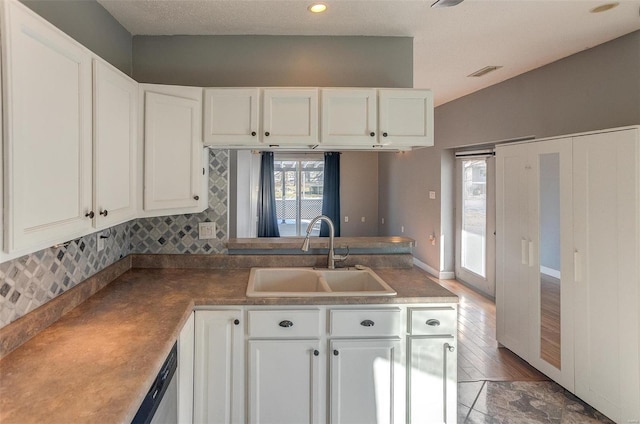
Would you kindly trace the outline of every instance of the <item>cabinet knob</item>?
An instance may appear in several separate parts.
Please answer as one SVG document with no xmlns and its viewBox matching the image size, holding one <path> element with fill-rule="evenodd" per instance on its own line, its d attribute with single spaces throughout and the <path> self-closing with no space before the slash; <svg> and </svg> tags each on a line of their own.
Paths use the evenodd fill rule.
<svg viewBox="0 0 640 424">
<path fill-rule="evenodd" d="M 85 217 L 87 217 L 91 219 L 93 219 L 95 215 L 93 211 L 90 211 L 85 214 Z"/>
<path fill-rule="evenodd" d="M 233 321 L 234 325 L 239 325 L 240 323 L 241 322 L 237 319 L 236 319 Z"/>
<path fill-rule="evenodd" d="M 373 327 L 375 325 L 374 321 L 370 320 L 366 319 L 368 320 L 365 320 L 360 323 L 362 326 L 369 327 Z"/>
<path fill-rule="evenodd" d="M 293 322 L 288 320 L 284 320 L 279 323 L 279 326 L 284 328 L 288 328 L 293 326 Z"/>
<path fill-rule="evenodd" d="M 314 356 L 319 356 L 319 352 L 318 350 L 314 350 L 313 353 Z"/>
<path fill-rule="evenodd" d="M 107 217 L 108 213 L 108 210 L 104 209 L 106 210 L 99 212 L 99 214 L 105 216 L 103 217 Z"/>
<path fill-rule="evenodd" d="M 436 319 L 430 319 L 426 321 L 426 325 L 432 326 L 435 327 L 440 326 L 440 321 Z"/>
<path fill-rule="evenodd" d="M 339 351 L 337 350 L 333 350 L 333 354 L 334 356 L 338 356 L 339 355 Z"/>
<path fill-rule="evenodd" d="M 198 201 L 199 200 L 199 196 L 198 195 L 194 195 L 193 198 L 194 200 Z"/>
<path fill-rule="evenodd" d="M 445 343 L 444 346 L 445 350 L 449 351 L 450 352 L 454 352 L 455 349 L 454 346 L 450 345 L 449 343 Z"/>
<path fill-rule="evenodd" d="M 373 137 L 375 136 L 375 132 L 370 132 L 370 136 Z"/>
<path fill-rule="evenodd" d="M 383 137 L 387 137 L 388 135 L 388 133 L 387 132 L 383 132 L 382 136 L 383 134 Z"/>
<path fill-rule="evenodd" d="M 255 136 L 254 137 L 258 134 L 254 131 L 252 131 L 251 134 L 251 136 Z"/>
<path fill-rule="evenodd" d="M 270 132 L 265 132 L 265 136 L 268 136 L 266 137 L 270 136 Z"/>
</svg>

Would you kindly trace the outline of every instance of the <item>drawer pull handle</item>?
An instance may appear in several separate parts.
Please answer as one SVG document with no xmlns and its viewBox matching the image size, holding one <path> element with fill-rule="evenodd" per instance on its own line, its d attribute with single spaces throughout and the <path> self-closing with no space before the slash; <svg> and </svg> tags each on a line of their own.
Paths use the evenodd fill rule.
<svg viewBox="0 0 640 424">
<path fill-rule="evenodd" d="M 233 321 L 234 325 L 239 325 L 240 323 L 241 322 L 237 319 L 236 319 Z"/>
<path fill-rule="evenodd" d="M 293 326 L 293 322 L 288 320 L 284 320 L 279 323 L 279 326 L 284 328 L 288 328 Z"/>
<path fill-rule="evenodd" d="M 333 350 L 333 354 L 334 356 L 338 356 L 339 355 L 339 351 L 337 350 Z"/>
<path fill-rule="evenodd" d="M 455 349 L 454 346 L 450 345 L 449 343 L 445 343 L 444 346 L 445 350 L 449 351 L 450 352 L 454 352 Z"/>
<path fill-rule="evenodd" d="M 426 321 L 426 323 L 427 325 L 435 327 L 440 326 L 440 321 L 436 319 L 430 319 Z"/>
<path fill-rule="evenodd" d="M 367 327 L 373 327 L 375 325 L 374 321 L 368 319 L 361 322 L 361 325 Z"/>
<path fill-rule="evenodd" d="M 319 352 L 318 350 L 314 350 L 313 353 L 314 356 L 319 356 Z"/>
</svg>

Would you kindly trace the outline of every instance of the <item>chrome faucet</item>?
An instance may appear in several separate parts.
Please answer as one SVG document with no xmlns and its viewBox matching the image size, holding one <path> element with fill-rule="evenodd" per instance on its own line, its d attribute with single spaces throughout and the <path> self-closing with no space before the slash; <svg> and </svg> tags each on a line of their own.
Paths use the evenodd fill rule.
<svg viewBox="0 0 640 424">
<path fill-rule="evenodd" d="M 307 229 L 306 236 L 300 249 L 305 252 L 309 251 L 310 238 L 310 234 L 312 230 L 314 225 L 319 221 L 323 220 L 327 222 L 329 229 L 329 239 L 330 237 L 328 256 L 328 262 L 327 269 L 335 269 L 335 263 L 336 261 L 340 262 L 346 260 L 349 255 L 348 248 L 347 249 L 347 255 L 335 255 L 334 248 L 334 240 L 335 228 L 333 223 L 331 219 L 325 215 L 321 215 L 314 218 L 310 223 Z"/>
</svg>

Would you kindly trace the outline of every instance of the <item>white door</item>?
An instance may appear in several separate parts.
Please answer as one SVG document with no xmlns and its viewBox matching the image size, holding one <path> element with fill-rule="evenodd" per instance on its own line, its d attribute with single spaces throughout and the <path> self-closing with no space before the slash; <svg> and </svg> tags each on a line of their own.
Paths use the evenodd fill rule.
<svg viewBox="0 0 640 424">
<path fill-rule="evenodd" d="M 463 281 L 489 296 L 495 297 L 495 158 L 487 156 L 458 158 L 456 162 L 456 235 L 455 262 L 456 278 Z"/>
<path fill-rule="evenodd" d="M 318 340 L 249 340 L 248 345 L 248 422 L 258 424 L 294 424 L 319 423 L 320 405 L 319 375 L 320 371 L 320 362 L 324 356 L 320 356 Z"/>
<path fill-rule="evenodd" d="M 244 422 L 244 352 L 243 348 L 244 336 L 244 327 L 241 310 L 199 311 L 195 312 L 195 370 L 194 393 L 194 423 L 202 423 L 239 424 Z"/>
<path fill-rule="evenodd" d="M 408 384 L 410 396 L 408 404 L 408 423 L 455 423 L 457 419 L 457 382 L 455 377 L 457 372 L 457 354 L 453 335 L 449 336 L 415 336 L 409 338 L 407 357 L 408 361 Z"/>
<path fill-rule="evenodd" d="M 307 89 L 263 89 L 263 145 L 318 145 L 318 89 L 314 88 Z"/>
<path fill-rule="evenodd" d="M 400 423 L 404 422 L 402 411 L 402 400 L 399 396 L 402 383 L 397 384 L 404 369 L 400 366 L 401 346 L 399 340 L 332 340 L 330 344 L 329 356 L 330 372 L 330 422 L 334 424 L 367 424 Z"/>
<path fill-rule="evenodd" d="M 91 73 L 91 58 L 89 52 L 18 2 L 7 1 L 2 3 L 4 9 L 2 34 L 6 48 L 3 71 L 6 113 L 4 146 L 5 164 L 5 198 L 10 200 L 5 206 L 5 250 L 13 252 L 32 247 L 44 247 L 89 233 L 91 229 L 92 203 L 91 100 L 92 96 Z"/>
<path fill-rule="evenodd" d="M 379 113 L 378 127 L 379 131 L 379 141 L 381 145 L 404 146 L 433 146 L 433 96 L 431 90 L 422 90 L 378 89 Z"/>
<path fill-rule="evenodd" d="M 138 83 L 101 61 L 94 58 L 94 167 L 94 206 L 96 227 L 111 226 L 132 219 L 136 211 L 136 201 L 135 196 L 137 117 L 137 97 Z"/>
<path fill-rule="evenodd" d="M 202 144 L 200 136 L 201 132 L 201 102 L 176 95 L 145 91 L 144 162 L 144 210 L 149 211 L 172 209 L 192 209 L 199 212 L 200 200 L 202 194 Z"/>
<path fill-rule="evenodd" d="M 193 420 L 194 398 L 194 382 L 195 332 L 194 313 L 191 313 L 187 321 L 181 330 L 177 341 L 178 347 L 178 364 L 176 373 L 177 385 L 177 403 L 178 423 L 183 424 L 191 424 L 195 421 Z"/>
<path fill-rule="evenodd" d="M 259 144 L 259 98 L 260 90 L 256 88 L 212 88 L 204 90 L 204 143 L 211 145 L 242 145 L 247 146 Z"/>
<path fill-rule="evenodd" d="M 346 146 L 357 145 L 367 145 L 372 146 L 377 144 L 377 93 L 375 89 L 338 89 L 322 89 L 322 125 L 321 129 L 322 137 L 322 144 L 330 144 Z"/>
<path fill-rule="evenodd" d="M 640 315 L 640 151 L 638 129 L 578 137 L 574 138 L 573 148 L 574 160 L 573 172 L 575 267 L 575 393 L 617 423 L 640 422 L 640 382 L 639 377 Z"/>
<path fill-rule="evenodd" d="M 572 190 L 572 138 L 528 143 L 531 168 L 529 186 L 531 190 L 529 199 L 530 209 L 529 215 L 530 223 L 529 237 L 531 241 L 529 262 L 531 291 L 529 297 L 531 324 L 528 333 L 531 341 L 529 354 L 524 358 L 535 367 L 571 391 L 574 386 L 573 361 L 573 317 L 571 313 L 573 300 L 573 233 L 572 229 L 573 215 Z M 510 220 L 517 220 L 518 216 L 512 216 Z"/>
<path fill-rule="evenodd" d="M 532 291 L 530 280 L 533 245 L 530 235 L 530 182 L 531 166 L 529 160 L 529 148 L 526 144 L 498 147 L 496 151 L 496 261 L 498 265 L 496 271 L 496 312 L 497 338 L 499 342 L 523 358 L 527 358 L 530 350 L 531 296 Z"/>
</svg>

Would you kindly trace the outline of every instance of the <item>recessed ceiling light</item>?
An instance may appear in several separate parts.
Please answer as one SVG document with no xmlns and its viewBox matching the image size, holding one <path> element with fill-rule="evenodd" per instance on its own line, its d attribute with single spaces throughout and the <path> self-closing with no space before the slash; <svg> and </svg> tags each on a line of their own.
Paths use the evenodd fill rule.
<svg viewBox="0 0 640 424">
<path fill-rule="evenodd" d="M 321 3 L 317 3 L 310 5 L 308 8 L 309 11 L 315 13 L 320 13 L 326 11 L 327 7 L 325 4 Z"/>
<path fill-rule="evenodd" d="M 503 67 L 501 66 L 493 65 L 491 66 L 487 66 L 472 73 L 472 74 L 468 75 L 468 77 L 480 77 L 497 70 Z"/>
<path fill-rule="evenodd" d="M 612 9 L 618 6 L 620 2 L 610 2 L 612 3 L 607 3 L 596 7 L 590 10 L 590 13 L 598 13 L 607 11 Z"/>
</svg>

